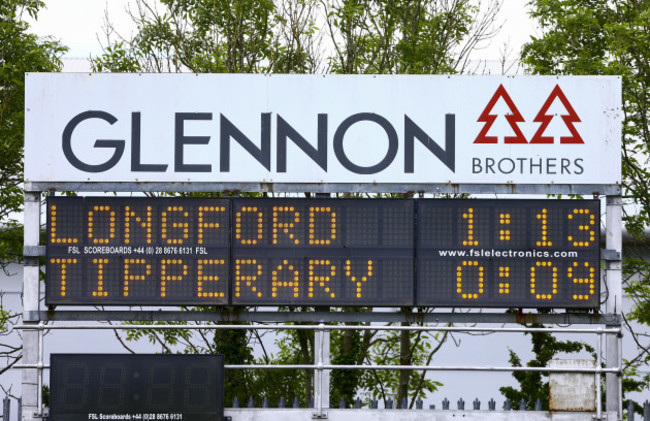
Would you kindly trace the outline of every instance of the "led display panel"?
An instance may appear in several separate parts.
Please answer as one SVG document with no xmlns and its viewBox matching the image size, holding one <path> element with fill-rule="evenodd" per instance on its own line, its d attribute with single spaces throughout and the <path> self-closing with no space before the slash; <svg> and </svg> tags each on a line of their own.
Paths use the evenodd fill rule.
<svg viewBox="0 0 650 421">
<path fill-rule="evenodd" d="M 410 200 L 305 199 L 239 199 L 233 203 L 233 256 L 232 303 L 246 305 L 269 304 L 379 306 L 413 305 L 414 232 L 413 227 L 414 202 Z"/>
<path fill-rule="evenodd" d="M 48 204 L 46 299 L 47 305 L 121 305 L 364 306 L 489 307 L 535 308 L 598 308 L 600 290 L 600 204 L 599 200 L 372 199 L 290 198 L 179 198 L 49 197 Z"/>
<path fill-rule="evenodd" d="M 206 355 L 144 354 L 52 354 L 50 373 L 50 421 L 123 420 L 141 421 L 150 420 L 172 420 L 195 421 L 222 420 L 224 412 L 224 356 L 219 354 Z"/>
<path fill-rule="evenodd" d="M 423 306 L 485 307 L 552 307 L 593 308 L 599 305 L 599 256 L 600 250 L 599 239 L 600 225 L 599 202 L 594 200 L 449 200 L 418 201 L 418 263 L 417 304 Z"/>
<path fill-rule="evenodd" d="M 193 304 L 215 305 L 228 304 L 230 221 L 230 202 L 224 199 L 194 198 L 147 198 L 49 197 L 48 201 L 47 268 L 46 296 L 48 305 L 69 303 L 102 305 L 123 304 L 149 304 L 170 305 Z"/>
</svg>

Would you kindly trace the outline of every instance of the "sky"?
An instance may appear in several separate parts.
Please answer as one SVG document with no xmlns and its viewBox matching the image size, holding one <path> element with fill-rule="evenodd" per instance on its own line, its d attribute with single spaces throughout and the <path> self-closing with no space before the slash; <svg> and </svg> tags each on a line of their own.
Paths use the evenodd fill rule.
<svg viewBox="0 0 650 421">
<path fill-rule="evenodd" d="M 32 24 L 32 30 L 40 36 L 50 35 L 59 40 L 69 48 L 66 58 L 87 58 L 91 55 L 97 55 L 101 53 L 101 43 L 106 40 L 102 30 L 107 12 L 118 33 L 128 36 L 132 32 L 133 26 L 126 12 L 127 7 L 134 4 L 134 0 L 45 0 L 46 7 L 40 11 L 37 21 Z M 499 17 L 504 26 L 499 34 L 486 45 L 475 53 L 475 58 L 486 60 L 491 59 L 500 59 L 504 44 L 509 44 L 511 59 L 515 57 L 522 44 L 528 40 L 530 35 L 534 33 L 534 26 L 526 11 L 526 2 L 521 0 L 504 0 Z M 482 3 L 488 3 L 492 0 L 482 0 Z"/>
<path fill-rule="evenodd" d="M 37 21 L 32 23 L 32 31 L 41 36 L 51 36 L 60 41 L 69 48 L 66 58 L 84 58 L 101 53 L 101 47 L 100 40 L 104 42 L 103 28 L 106 14 L 115 18 L 113 22 L 117 29 L 126 34 L 130 33 L 131 25 L 125 10 L 131 0 L 45 0 L 45 7 L 39 13 Z"/>
</svg>

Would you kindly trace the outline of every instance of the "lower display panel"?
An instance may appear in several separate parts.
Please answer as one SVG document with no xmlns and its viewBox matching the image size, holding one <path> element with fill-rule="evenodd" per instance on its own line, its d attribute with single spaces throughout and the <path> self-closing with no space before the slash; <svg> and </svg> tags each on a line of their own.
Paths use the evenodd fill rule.
<svg viewBox="0 0 650 421">
<path fill-rule="evenodd" d="M 224 419 L 224 356 L 219 354 L 208 355 L 136 354 L 52 354 L 50 373 L 50 421 L 124 420 L 138 421 L 155 420 L 211 421 Z"/>
</svg>

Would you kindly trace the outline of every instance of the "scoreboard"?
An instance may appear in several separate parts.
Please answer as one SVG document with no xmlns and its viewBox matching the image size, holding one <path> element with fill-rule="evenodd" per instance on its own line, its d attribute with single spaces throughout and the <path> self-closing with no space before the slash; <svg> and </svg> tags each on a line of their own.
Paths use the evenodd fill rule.
<svg viewBox="0 0 650 421">
<path fill-rule="evenodd" d="M 599 304 L 600 280 L 600 202 L 595 200 L 405 199 L 193 198 L 49 197 L 47 211 L 46 301 L 48 305 L 273 305 L 493 307 L 538 308 L 596 308 Z"/>
<path fill-rule="evenodd" d="M 223 354 L 193 355 L 163 354 L 52 354 L 50 374 L 50 420 L 55 421 L 122 420 L 142 421 L 153 420 L 172 420 L 195 421 L 222 420 L 224 411 L 224 384 L 225 380 L 224 359 Z"/>
</svg>

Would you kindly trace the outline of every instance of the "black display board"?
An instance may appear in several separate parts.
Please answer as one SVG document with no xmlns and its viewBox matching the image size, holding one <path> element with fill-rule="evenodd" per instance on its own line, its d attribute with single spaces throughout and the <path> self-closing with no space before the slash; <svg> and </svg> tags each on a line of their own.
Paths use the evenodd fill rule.
<svg viewBox="0 0 650 421">
<path fill-rule="evenodd" d="M 50 421 L 126 420 L 139 421 L 147 420 L 222 421 L 224 412 L 224 355 L 116 354 L 52 354 L 50 362 Z"/>
<path fill-rule="evenodd" d="M 599 200 L 398 199 L 193 198 L 52 197 L 48 199 L 48 225 L 46 302 L 50 305 L 249 305 L 407 306 L 551 308 L 596 308 L 599 304 L 600 278 L 600 204 Z"/>
</svg>

